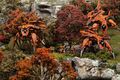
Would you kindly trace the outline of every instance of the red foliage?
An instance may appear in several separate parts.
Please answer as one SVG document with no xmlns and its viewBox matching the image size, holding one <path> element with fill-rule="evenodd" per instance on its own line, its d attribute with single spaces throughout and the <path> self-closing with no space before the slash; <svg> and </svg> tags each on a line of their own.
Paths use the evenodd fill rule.
<svg viewBox="0 0 120 80">
<path fill-rule="evenodd" d="M 85 14 L 89 13 L 87 12 L 93 9 L 93 7 L 88 3 L 84 0 L 75 0 L 74 4 L 73 2 L 72 4 L 73 4 L 79 8 L 84 14 Z"/>
<path fill-rule="evenodd" d="M 6 38 L 3 34 L 0 34 L 0 42 L 3 42 Z"/>
<path fill-rule="evenodd" d="M 66 27 L 64 26 L 74 25 L 78 25 L 76 24 L 80 25 L 78 24 L 84 24 L 85 22 L 86 17 L 79 9 L 79 8 L 73 5 L 67 5 L 63 7 L 62 10 L 60 10 L 57 14 L 58 21 L 58 25 Z"/>
<path fill-rule="evenodd" d="M 61 34 L 60 35 L 62 36 L 57 36 L 61 39 L 68 40 L 76 39 L 74 38 L 79 36 L 79 31 L 83 24 L 84 25 L 86 22 L 86 17 L 83 13 L 83 12 L 80 11 L 79 8 L 73 5 L 67 5 L 65 6 L 59 11 L 57 15 L 56 28 L 55 30 L 57 35 Z"/>
<path fill-rule="evenodd" d="M 104 4 L 101 6 L 108 11 L 111 10 L 111 15 L 119 15 L 120 13 L 120 0 L 104 0 Z"/>
<path fill-rule="evenodd" d="M 78 41 L 80 36 L 79 32 L 80 28 L 81 28 L 85 25 L 86 25 L 87 20 L 87 16 L 86 15 L 88 12 L 89 11 L 93 9 L 91 5 L 86 2 L 84 1 L 86 0 L 73 0 L 75 1 L 71 1 L 71 4 L 64 6 L 57 14 L 57 18 L 55 30 L 56 32 L 55 34 L 57 35 L 55 39 L 57 42 L 57 40 L 61 41 L 59 40 L 64 41 L 64 40 L 69 41 L 76 41 L 76 40 Z"/>
<path fill-rule="evenodd" d="M 2 52 L 0 50 L 0 63 L 1 63 L 4 57 Z"/>
</svg>

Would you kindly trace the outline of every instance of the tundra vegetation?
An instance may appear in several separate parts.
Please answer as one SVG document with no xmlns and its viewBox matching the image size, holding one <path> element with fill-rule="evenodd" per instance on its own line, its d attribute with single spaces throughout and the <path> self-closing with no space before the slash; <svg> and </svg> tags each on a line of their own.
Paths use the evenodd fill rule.
<svg viewBox="0 0 120 80">
<path fill-rule="evenodd" d="M 31 10 L 33 6 L 29 6 L 29 10 L 27 11 L 26 12 L 25 8 L 22 3 L 18 0 L 1 0 L 0 3 L 0 59 L 0 80 L 75 80 L 78 75 L 72 66 L 71 62 L 67 59 L 77 56 L 81 58 L 86 58 L 97 59 L 99 60 L 109 62 L 108 67 L 115 67 L 113 66 L 119 62 L 120 62 L 120 26 L 119 28 L 120 22 L 120 1 L 118 0 L 95 0 L 95 2 L 93 2 L 89 3 L 84 0 L 72 0 L 68 3 L 70 4 L 63 5 L 56 15 L 58 17 L 54 20 L 52 19 L 46 20 L 50 22 L 49 23 L 49 25 L 46 21 L 36 14 L 36 11 Z M 32 1 L 28 4 L 32 5 Z M 51 0 L 49 1 L 53 1 L 55 0 Z"/>
</svg>

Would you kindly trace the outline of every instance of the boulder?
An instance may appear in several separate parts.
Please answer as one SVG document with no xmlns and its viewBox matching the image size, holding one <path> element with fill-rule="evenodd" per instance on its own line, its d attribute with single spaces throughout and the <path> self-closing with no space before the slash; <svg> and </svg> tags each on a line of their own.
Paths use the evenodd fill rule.
<svg viewBox="0 0 120 80">
<path fill-rule="evenodd" d="M 116 70 L 119 74 L 120 72 L 120 64 L 119 62 L 116 66 Z"/>
<path fill-rule="evenodd" d="M 73 62 L 77 65 L 76 66 L 80 67 L 84 66 L 93 67 L 98 67 L 99 65 L 99 61 L 97 60 L 90 60 L 92 59 L 84 58 L 75 57 L 71 60 L 73 61 L 75 61 Z"/>
<path fill-rule="evenodd" d="M 1 24 L 5 23 L 5 18 L 0 17 L 0 25 Z M 3 14 L 0 14 L 0 16 L 2 15 L 3 17 Z"/>
<path fill-rule="evenodd" d="M 30 3 L 30 0 L 20 0 L 21 3 Z"/>
<path fill-rule="evenodd" d="M 89 74 L 86 69 L 88 67 L 84 66 L 80 68 L 78 68 L 77 73 L 78 71 L 78 75 L 80 79 L 85 79 L 89 78 Z"/>
<path fill-rule="evenodd" d="M 93 68 L 89 71 L 89 75 L 93 78 L 100 78 L 100 72 L 98 68 L 99 67 L 95 67 Z"/>
<path fill-rule="evenodd" d="M 30 11 L 32 7 L 33 3 L 33 1 L 31 0 L 22 0 L 20 1 L 21 5 L 20 7 L 24 9 L 26 11 Z M 31 6 L 31 4 L 32 4 L 32 5 Z"/>
<path fill-rule="evenodd" d="M 101 78 L 110 79 L 115 75 L 115 71 L 109 68 L 102 70 L 101 73 Z"/>
<path fill-rule="evenodd" d="M 93 60 L 86 58 L 80 58 L 76 57 L 71 60 L 74 62 L 75 66 L 74 66 L 77 72 L 78 72 L 78 76 L 80 76 L 78 78 L 82 79 L 93 78 L 100 77 L 100 72 L 98 67 L 99 65 L 99 61 L 97 60 Z"/>
<path fill-rule="evenodd" d="M 75 57 L 70 60 L 72 60 L 72 64 L 75 64 L 73 66 L 76 71 L 77 71 L 78 75 L 78 80 L 83 79 L 85 79 L 90 80 L 88 79 L 92 80 L 96 80 L 100 79 L 109 80 L 110 79 L 111 80 L 113 78 L 115 80 L 114 78 L 115 77 L 116 79 L 117 80 L 118 77 L 119 80 L 119 76 L 114 76 L 115 75 L 115 71 L 114 70 L 109 68 L 101 67 L 102 64 L 103 66 L 104 61 L 101 65 L 101 62 L 98 60 L 94 60 L 87 58 L 83 58 Z"/>
<path fill-rule="evenodd" d="M 5 44 L 4 46 L 3 44 L 1 47 L 0 45 L 0 49 L 5 50 L 6 48 Z"/>
<path fill-rule="evenodd" d="M 111 80 L 120 80 L 120 74 L 117 74 L 113 76 Z"/>
</svg>

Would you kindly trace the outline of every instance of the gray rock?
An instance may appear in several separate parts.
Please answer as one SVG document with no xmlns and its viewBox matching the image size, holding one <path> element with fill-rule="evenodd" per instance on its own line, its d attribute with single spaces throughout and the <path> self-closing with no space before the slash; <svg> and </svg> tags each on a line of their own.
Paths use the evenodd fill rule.
<svg viewBox="0 0 120 80">
<path fill-rule="evenodd" d="M 119 62 L 116 66 L 116 70 L 119 74 L 120 72 L 120 64 Z"/>
<path fill-rule="evenodd" d="M 77 71 L 78 73 L 79 78 L 84 79 L 89 78 L 89 74 L 86 69 L 88 67 L 84 66 L 80 68 L 79 67 Z"/>
<path fill-rule="evenodd" d="M 0 47 L 4 45 L 1 41 L 0 43 Z"/>
<path fill-rule="evenodd" d="M 103 78 L 101 79 L 112 79 L 113 77 L 113 80 L 120 80 L 119 77 L 119 75 L 113 76 L 115 75 L 115 71 L 109 68 L 101 67 L 102 64 L 101 63 L 99 60 L 92 60 L 88 58 L 83 58 L 75 57 L 71 59 L 75 65 L 76 66 L 73 66 L 76 71 L 77 71 L 78 75 L 78 80 L 81 79 L 95 79 L 95 80 Z M 115 78 L 117 79 L 114 79 Z"/>
<path fill-rule="evenodd" d="M 5 22 L 5 18 L 0 17 L 0 24 L 6 23 Z"/>
<path fill-rule="evenodd" d="M 98 67 L 99 65 L 99 61 L 97 60 L 93 60 L 86 58 L 80 58 L 76 57 L 72 59 L 76 65 L 76 66 L 80 67 L 84 66 L 93 67 Z"/>
<path fill-rule="evenodd" d="M 100 61 L 96 60 L 92 60 L 92 64 L 94 67 L 98 67 L 100 65 Z"/>
<path fill-rule="evenodd" d="M 112 79 L 113 80 L 120 80 L 120 74 L 117 74 L 113 76 Z"/>
<path fill-rule="evenodd" d="M 30 3 L 31 0 L 20 0 L 21 3 Z"/>
<path fill-rule="evenodd" d="M 111 69 L 107 68 L 108 69 L 102 70 L 101 77 L 106 79 L 110 79 L 115 75 L 115 71 Z"/>
<path fill-rule="evenodd" d="M 79 54 L 81 50 L 80 49 L 80 45 L 73 45 L 71 48 L 72 53 L 78 53 Z"/>
<path fill-rule="evenodd" d="M 98 68 L 99 67 L 95 67 L 93 68 L 89 71 L 89 75 L 94 78 L 94 77 L 97 78 L 95 77 L 100 77 L 100 72 Z"/>
<path fill-rule="evenodd" d="M 22 8 L 26 11 L 28 11 L 36 9 L 36 5 L 34 0 L 21 0 L 20 2 L 22 6 L 19 6 Z"/>
<path fill-rule="evenodd" d="M 86 58 L 80 58 L 76 57 L 71 60 L 75 63 L 75 66 L 76 64 L 75 68 L 78 73 L 79 78 L 82 79 L 92 78 L 96 77 L 100 77 L 100 72 L 98 67 L 99 65 L 99 61 L 97 60 L 93 60 Z"/>
<path fill-rule="evenodd" d="M 4 46 L 3 44 L 1 47 L 0 45 L 0 49 L 5 50 L 6 48 L 5 44 Z"/>
</svg>

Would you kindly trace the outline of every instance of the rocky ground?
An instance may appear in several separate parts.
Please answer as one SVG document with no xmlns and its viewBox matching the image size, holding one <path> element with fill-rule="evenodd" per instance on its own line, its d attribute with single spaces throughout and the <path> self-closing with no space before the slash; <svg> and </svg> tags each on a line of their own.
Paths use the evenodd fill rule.
<svg viewBox="0 0 120 80">
<path fill-rule="evenodd" d="M 78 75 L 78 80 L 82 80 L 80 79 L 84 80 L 88 79 L 86 80 L 102 80 L 100 79 L 105 80 L 120 80 L 120 74 L 118 74 L 119 72 L 120 67 L 120 63 L 116 64 L 116 69 L 114 70 L 115 69 L 111 69 L 104 66 L 108 63 L 101 62 L 98 60 L 92 60 L 88 58 L 81 58 L 75 57 L 71 59 L 73 65 L 75 69 L 78 73 L 79 77 Z"/>
</svg>

